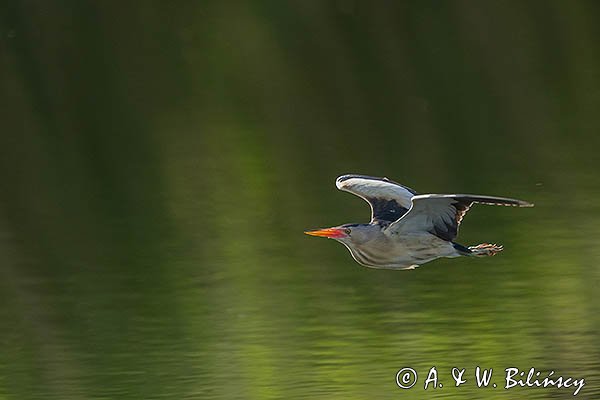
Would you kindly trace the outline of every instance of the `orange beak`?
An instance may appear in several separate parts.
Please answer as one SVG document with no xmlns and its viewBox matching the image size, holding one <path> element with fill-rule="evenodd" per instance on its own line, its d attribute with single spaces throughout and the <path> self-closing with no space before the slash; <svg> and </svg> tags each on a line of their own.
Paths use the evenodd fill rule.
<svg viewBox="0 0 600 400">
<path fill-rule="evenodd" d="M 342 238 L 347 236 L 347 234 L 345 233 L 343 228 L 323 228 L 325 229 L 321 229 L 312 231 L 305 231 L 304 233 L 308 235 L 321 237 L 334 238 L 332 239 Z"/>
</svg>

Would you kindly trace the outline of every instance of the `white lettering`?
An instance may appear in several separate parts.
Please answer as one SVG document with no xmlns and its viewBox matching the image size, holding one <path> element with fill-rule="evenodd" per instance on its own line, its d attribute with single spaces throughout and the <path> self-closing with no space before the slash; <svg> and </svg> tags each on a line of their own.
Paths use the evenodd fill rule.
<svg viewBox="0 0 600 400">
<path fill-rule="evenodd" d="M 424 389 L 427 390 L 430 383 L 433 383 L 433 389 L 437 388 L 438 380 L 437 375 L 437 371 L 435 367 L 435 366 L 430 369 L 430 370 L 426 380 L 424 384 Z"/>
<path fill-rule="evenodd" d="M 492 377 L 493 369 L 490 368 L 489 370 L 485 369 L 481 369 L 478 365 L 476 368 L 476 372 L 475 376 L 476 376 L 477 385 L 480 389 L 482 386 L 486 387 L 488 386 L 491 378 Z"/>
</svg>

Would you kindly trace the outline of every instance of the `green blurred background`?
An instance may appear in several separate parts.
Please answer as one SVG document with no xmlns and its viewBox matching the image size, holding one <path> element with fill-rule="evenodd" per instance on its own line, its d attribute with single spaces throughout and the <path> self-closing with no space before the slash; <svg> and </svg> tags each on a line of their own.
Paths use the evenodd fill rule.
<svg viewBox="0 0 600 400">
<path fill-rule="evenodd" d="M 599 238 L 600 234 L 600 3 L 595 1 L 139 1 L 8 1 L 0 8 L 0 399 L 214 399 L 571 398 L 573 389 L 501 389 L 504 367 L 535 368 L 587 379 L 579 398 L 600 398 Z M 459 242 L 470 245 L 488 241 L 505 244 L 505 252 L 495 258 L 438 260 L 412 272 L 360 268 L 341 245 L 301 234 L 308 228 L 369 220 L 367 204 L 335 189 L 334 179 L 345 172 L 389 177 L 422 192 L 464 192 L 516 197 L 537 203 L 533 210 L 476 206 L 465 219 Z M 415 388 L 404 392 L 395 385 L 395 372 L 408 365 L 423 373 L 435 364 L 445 388 L 423 392 L 423 374 Z M 471 377 L 476 365 L 494 369 L 498 389 L 477 389 Z M 452 367 L 467 368 L 468 383 L 455 389 L 448 373 Z"/>
</svg>

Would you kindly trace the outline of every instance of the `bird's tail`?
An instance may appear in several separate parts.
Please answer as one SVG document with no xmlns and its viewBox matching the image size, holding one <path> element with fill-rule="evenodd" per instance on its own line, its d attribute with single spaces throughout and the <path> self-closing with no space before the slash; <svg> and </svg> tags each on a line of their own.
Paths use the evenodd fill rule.
<svg viewBox="0 0 600 400">
<path fill-rule="evenodd" d="M 468 248 L 470 252 L 470 256 L 484 257 L 485 256 L 492 256 L 502 251 L 504 246 L 493 244 L 484 243 L 476 246 L 469 246 Z"/>
</svg>

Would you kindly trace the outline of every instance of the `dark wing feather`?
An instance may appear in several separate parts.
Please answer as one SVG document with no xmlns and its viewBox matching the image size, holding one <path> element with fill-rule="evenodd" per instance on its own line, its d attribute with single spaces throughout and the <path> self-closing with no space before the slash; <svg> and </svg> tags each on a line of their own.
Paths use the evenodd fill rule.
<svg viewBox="0 0 600 400">
<path fill-rule="evenodd" d="M 414 190 L 387 179 L 360 175 L 343 175 L 336 179 L 336 185 L 338 189 L 354 194 L 362 198 L 370 204 L 372 212 L 371 215 L 371 222 L 391 223 L 402 217 L 408 210 L 411 206 L 411 199 L 416 193 Z"/>
<path fill-rule="evenodd" d="M 391 232 L 410 232 L 427 231 L 447 241 L 453 241 L 457 236 L 459 226 L 464 216 L 471 207 L 473 203 L 478 203 L 492 205 L 499 205 L 521 207 L 532 207 L 532 204 L 519 200 L 507 198 L 475 195 L 453 194 L 449 195 L 427 194 L 412 197 L 412 206 L 408 212 L 399 220 L 390 226 Z"/>
</svg>

